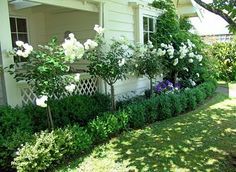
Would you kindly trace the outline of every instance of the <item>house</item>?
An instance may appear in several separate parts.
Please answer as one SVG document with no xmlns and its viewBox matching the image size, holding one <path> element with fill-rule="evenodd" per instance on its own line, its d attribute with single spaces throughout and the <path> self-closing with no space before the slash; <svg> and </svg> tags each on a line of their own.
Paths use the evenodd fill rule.
<svg viewBox="0 0 236 172">
<path fill-rule="evenodd" d="M 148 5 L 152 0 L 0 0 L 0 19 L 1 23 L 0 32 L 0 57 L 3 68 L 14 62 L 13 58 L 7 57 L 6 52 L 12 49 L 16 40 L 21 40 L 29 43 L 34 46 L 46 43 L 52 36 L 57 36 L 60 41 L 63 41 L 65 31 L 71 31 L 79 38 L 81 42 L 89 38 L 93 38 L 95 34 L 93 27 L 96 23 L 107 29 L 104 34 L 105 40 L 114 37 L 126 36 L 131 41 L 144 42 L 144 38 L 147 40 L 154 29 L 154 24 L 155 20 L 162 12 Z M 14 106 L 24 104 L 35 100 L 35 96 L 31 89 L 24 83 L 17 83 L 7 72 L 3 72 L 1 77 L 0 96 L 0 103 Z M 124 81 L 120 81 L 115 85 L 117 98 L 127 94 L 134 90 L 138 93 L 142 92 L 147 88 L 149 83 L 147 78 L 133 78 Z M 77 88 L 77 91 L 82 94 L 90 94 L 97 90 L 105 92 L 110 90 L 102 81 L 84 74 L 84 78 L 82 79 L 80 84 Z M 179 15 L 190 16 L 198 16 L 198 11 L 192 0 L 173 0 L 178 11 Z M 148 23 L 146 30 L 144 30 L 144 22 Z"/>
<path fill-rule="evenodd" d="M 232 35 L 234 34 L 214 34 L 212 35 L 203 35 L 201 36 L 204 42 L 210 45 L 215 44 L 213 43 L 218 43 L 229 42 L 233 41 L 234 36 Z"/>
</svg>

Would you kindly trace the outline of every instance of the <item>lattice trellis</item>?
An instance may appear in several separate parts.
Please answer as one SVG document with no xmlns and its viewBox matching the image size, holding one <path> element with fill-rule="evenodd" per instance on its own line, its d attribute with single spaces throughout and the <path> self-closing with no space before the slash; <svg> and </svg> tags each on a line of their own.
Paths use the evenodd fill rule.
<svg viewBox="0 0 236 172">
<path fill-rule="evenodd" d="M 87 76 L 89 75 L 84 75 L 84 77 L 76 84 L 76 88 L 73 94 L 82 95 L 92 95 L 96 92 L 98 91 L 98 79 L 93 77 Z M 26 84 L 20 86 L 21 94 L 21 99 L 22 105 L 31 104 L 29 103 L 34 103 L 37 97 L 34 93 L 32 89 Z M 69 94 L 65 92 L 66 93 L 62 93 L 63 96 L 59 97 L 62 98 L 65 96 L 69 96 Z"/>
</svg>

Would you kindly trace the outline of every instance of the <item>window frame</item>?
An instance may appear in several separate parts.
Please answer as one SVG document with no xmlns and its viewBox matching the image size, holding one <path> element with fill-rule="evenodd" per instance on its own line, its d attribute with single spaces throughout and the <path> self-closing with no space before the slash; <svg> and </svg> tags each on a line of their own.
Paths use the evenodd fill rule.
<svg viewBox="0 0 236 172">
<path fill-rule="evenodd" d="M 19 34 L 26 34 L 27 36 L 27 42 L 24 42 L 30 44 L 30 38 L 29 29 L 28 18 L 23 16 L 20 16 L 10 15 L 9 18 L 10 21 L 12 17 L 13 19 L 14 17 L 15 21 L 16 31 L 14 32 L 13 33 L 11 29 L 11 33 L 12 47 L 15 48 L 17 47 L 15 46 L 14 45 L 12 38 L 12 34 L 16 34 L 16 38 L 17 36 L 16 40 L 18 40 L 23 41 L 19 39 Z M 17 23 L 17 19 L 24 19 L 26 22 L 26 32 L 19 32 L 18 29 Z M 22 61 L 23 58 L 19 57 L 19 60 L 18 58 L 17 63 L 24 63 L 23 59 Z M 15 57 L 14 60 L 15 61 L 16 61 Z M 10 26 L 11 28 L 11 23 Z"/>
<path fill-rule="evenodd" d="M 156 20 L 163 12 L 162 10 L 158 9 L 157 9 L 146 4 L 147 5 L 140 4 L 136 2 L 132 2 L 129 4 L 133 7 L 135 14 L 135 41 L 140 43 L 144 43 L 144 33 L 143 18 L 147 16 L 155 19 Z M 156 28 L 156 23 L 155 26 Z"/>
<path fill-rule="evenodd" d="M 149 38 L 146 40 L 150 41 L 150 35 L 155 33 L 156 25 L 156 23 L 157 17 L 152 16 L 148 15 L 143 15 L 143 30 L 142 28 L 143 32 L 143 36 L 142 40 L 143 38 L 143 43 L 148 43 L 146 42 L 145 41 L 145 33 L 147 34 L 147 38 Z M 153 21 L 153 28 L 151 29 L 153 29 L 151 32 L 150 27 L 150 22 L 149 24 L 150 20 L 151 18 Z M 145 30 L 144 26 L 145 28 L 144 22 L 144 18 L 147 18 L 147 30 Z"/>
</svg>

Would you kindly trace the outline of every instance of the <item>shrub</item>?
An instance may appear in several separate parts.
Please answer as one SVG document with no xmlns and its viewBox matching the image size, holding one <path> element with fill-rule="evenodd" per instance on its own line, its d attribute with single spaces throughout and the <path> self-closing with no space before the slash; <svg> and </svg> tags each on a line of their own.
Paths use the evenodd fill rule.
<svg viewBox="0 0 236 172">
<path fill-rule="evenodd" d="M 118 133 L 126 128 L 128 123 L 128 115 L 124 112 L 119 112 L 115 114 L 109 113 L 104 114 L 104 116 L 98 117 L 92 121 L 88 124 L 88 130 L 91 134 L 94 140 L 95 143 L 104 141 L 109 137 Z"/>
<path fill-rule="evenodd" d="M 144 102 L 145 110 L 145 114 L 146 122 L 148 123 L 152 123 L 156 121 L 157 120 L 157 116 L 158 112 L 157 110 L 159 101 L 159 97 L 152 97 L 154 98 L 149 99 Z"/>
<path fill-rule="evenodd" d="M 161 94 L 159 98 L 158 111 L 158 115 L 157 120 L 163 120 L 171 117 L 172 115 L 171 107 L 171 103 L 170 98 L 168 94 Z"/>
<path fill-rule="evenodd" d="M 50 105 L 54 120 L 54 125 L 57 127 L 63 127 L 67 125 L 80 124 L 78 125 L 84 126 L 90 121 L 105 112 L 109 110 L 109 106 L 110 102 L 109 97 L 105 95 L 97 93 L 97 94 L 91 96 L 79 95 L 72 96 L 57 100 L 50 101 L 48 104 Z M 36 132 L 47 129 L 47 120 L 46 109 L 32 105 L 29 105 L 24 107 L 25 113 L 26 113 L 32 116 L 34 127 L 34 131 Z"/>
<path fill-rule="evenodd" d="M 192 90 L 193 93 L 196 98 L 196 100 L 197 104 L 202 103 L 205 99 L 206 97 L 206 95 L 203 89 L 202 91 L 200 88 L 196 88 Z"/>
<path fill-rule="evenodd" d="M 234 41 L 226 43 L 220 43 L 214 44 L 209 50 L 210 57 L 213 58 L 216 63 L 215 65 L 217 69 L 217 79 L 227 81 L 235 81 L 236 79 L 236 62 L 235 64 L 236 58 L 236 43 L 235 39 Z"/>
<path fill-rule="evenodd" d="M 30 138 L 32 133 L 32 129 L 31 118 L 20 109 L 18 108 L 14 108 L 16 109 L 7 106 L 3 106 L 1 107 L 0 108 L 0 171 L 8 171 L 12 170 L 11 167 L 11 161 L 13 160 L 16 151 L 19 146 Z"/>
<path fill-rule="evenodd" d="M 140 128 L 144 126 L 146 121 L 145 116 L 146 116 L 145 111 L 145 107 L 143 103 L 134 103 L 136 104 L 129 105 L 125 110 L 127 113 L 129 117 L 129 127 L 134 128 Z"/>
<path fill-rule="evenodd" d="M 171 110 L 172 116 L 176 116 L 180 114 L 183 110 L 184 106 L 183 108 L 182 104 L 180 100 L 181 100 L 180 98 L 182 97 L 178 94 L 171 94 L 169 95 L 171 103 L 172 107 L 171 105 Z"/>
<path fill-rule="evenodd" d="M 188 90 L 186 90 L 184 94 L 186 95 L 187 100 L 187 104 L 188 110 L 192 110 L 196 109 L 197 103 L 196 98 L 193 92 L 194 91 Z"/>
<path fill-rule="evenodd" d="M 54 162 L 59 162 L 66 156 L 72 155 L 76 153 L 80 153 L 85 151 L 90 148 L 92 143 L 90 135 L 85 131 L 81 128 L 77 126 L 72 127 L 68 127 L 64 129 L 58 129 L 50 132 L 46 131 L 42 131 L 41 133 L 35 135 L 33 140 L 20 147 L 17 153 L 18 155 L 14 160 L 12 164 L 16 167 L 17 171 L 21 172 L 34 171 L 41 171 L 46 169 Z"/>
</svg>

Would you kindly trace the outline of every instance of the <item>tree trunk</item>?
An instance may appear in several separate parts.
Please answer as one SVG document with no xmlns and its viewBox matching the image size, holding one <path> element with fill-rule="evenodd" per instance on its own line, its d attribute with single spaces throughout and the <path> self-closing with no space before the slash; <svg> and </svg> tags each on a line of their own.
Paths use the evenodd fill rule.
<svg viewBox="0 0 236 172">
<path fill-rule="evenodd" d="M 153 91 L 152 78 L 148 79 L 150 80 L 150 97 L 152 95 Z"/>
<path fill-rule="evenodd" d="M 110 85 L 111 89 L 111 99 L 112 111 L 114 112 L 116 109 L 115 94 L 114 89 L 114 85 L 112 84 Z"/>
<path fill-rule="evenodd" d="M 178 72 L 174 73 L 173 83 L 176 84 L 177 82 Z"/>
<path fill-rule="evenodd" d="M 50 122 L 50 129 L 53 130 L 54 128 L 54 126 L 51 112 L 50 106 L 48 105 L 47 107 L 49 120 Z"/>
</svg>

